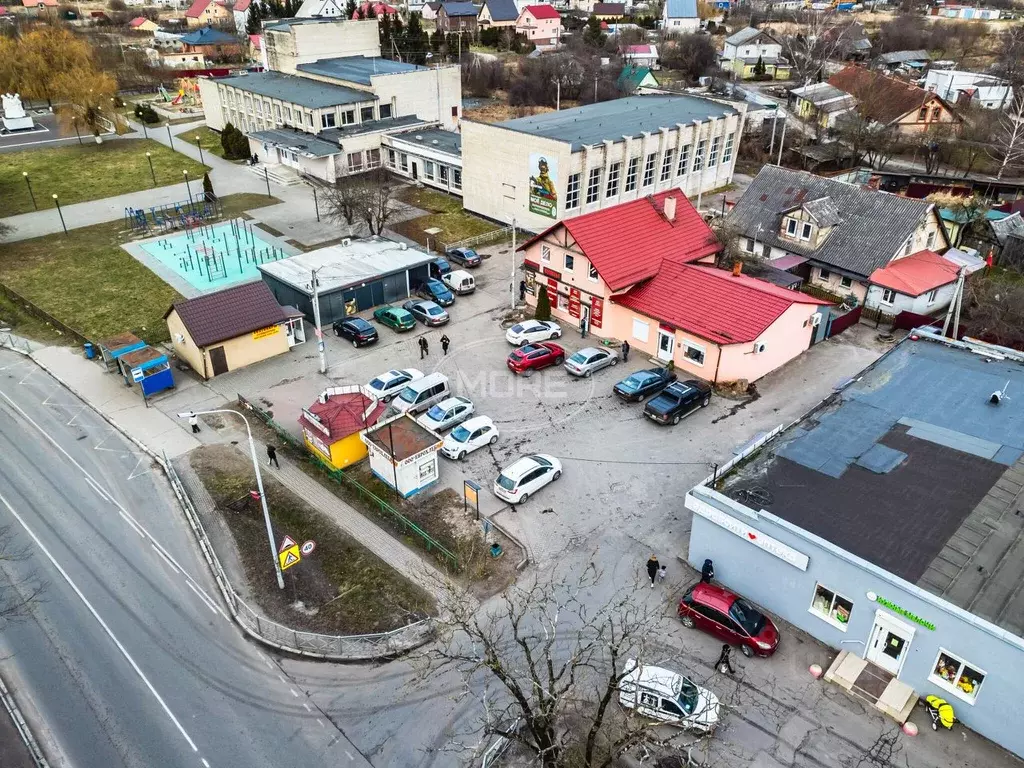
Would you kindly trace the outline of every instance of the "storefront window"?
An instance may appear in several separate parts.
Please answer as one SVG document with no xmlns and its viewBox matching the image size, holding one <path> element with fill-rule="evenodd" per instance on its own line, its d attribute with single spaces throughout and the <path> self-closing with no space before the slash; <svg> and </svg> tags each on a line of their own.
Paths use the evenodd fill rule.
<svg viewBox="0 0 1024 768">
<path fill-rule="evenodd" d="M 853 606 L 852 601 L 817 583 L 810 611 L 834 625 L 846 632 Z"/>
<path fill-rule="evenodd" d="M 986 674 L 960 658 L 941 648 L 929 680 L 939 686 L 971 704 L 975 702 Z"/>
</svg>

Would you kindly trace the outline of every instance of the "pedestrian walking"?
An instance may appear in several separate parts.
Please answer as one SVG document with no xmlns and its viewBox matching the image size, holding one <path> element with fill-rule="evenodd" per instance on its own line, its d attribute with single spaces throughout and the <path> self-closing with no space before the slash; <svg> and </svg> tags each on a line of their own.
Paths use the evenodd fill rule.
<svg viewBox="0 0 1024 768">
<path fill-rule="evenodd" d="M 703 564 L 701 571 L 701 582 L 710 584 L 714 577 L 714 572 L 713 561 L 710 559 L 706 559 Z"/>
<path fill-rule="evenodd" d="M 189 416 L 188 422 L 191 427 L 191 430 L 194 435 L 200 432 L 198 417 L 194 413 Z"/>
<path fill-rule="evenodd" d="M 722 673 L 735 673 L 730 657 L 731 653 L 731 646 L 728 644 L 723 644 L 720 655 L 715 665 L 715 668 Z"/>
<path fill-rule="evenodd" d="M 519 299 L 520 303 L 525 302 L 525 298 L 527 287 L 525 280 L 521 280 L 519 284 Z"/>
<path fill-rule="evenodd" d="M 628 362 L 628 358 L 629 354 L 631 348 L 628 341 L 623 341 L 621 349 L 623 362 Z"/>
<path fill-rule="evenodd" d="M 425 336 L 421 336 L 418 341 L 421 358 L 420 356 L 421 360 L 425 358 L 429 353 L 429 347 L 428 342 Z"/>
<path fill-rule="evenodd" d="M 446 334 L 441 337 L 440 342 L 442 346 L 444 356 L 447 355 L 448 349 L 451 343 L 449 338 Z"/>
<path fill-rule="evenodd" d="M 268 466 L 275 466 L 280 469 L 280 466 L 277 457 L 276 450 L 275 446 L 269 443 L 266 448 L 267 453 L 268 457 Z"/>
<path fill-rule="evenodd" d="M 666 578 L 667 574 L 667 566 L 663 565 L 659 568 L 658 577 L 658 582 L 664 582 Z"/>
<path fill-rule="evenodd" d="M 660 570 L 660 564 L 655 554 L 652 554 L 647 562 L 647 570 L 651 583 L 651 587 L 654 588 L 657 577 Z"/>
</svg>

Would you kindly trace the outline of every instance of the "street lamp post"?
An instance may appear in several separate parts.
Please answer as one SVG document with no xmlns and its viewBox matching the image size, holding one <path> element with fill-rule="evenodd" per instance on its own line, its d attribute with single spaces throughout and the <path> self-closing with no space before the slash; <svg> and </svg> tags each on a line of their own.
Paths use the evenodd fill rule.
<svg viewBox="0 0 1024 768">
<path fill-rule="evenodd" d="M 281 569 L 271 520 L 265 496 L 261 472 L 253 438 L 248 420 L 245 415 L 237 411 L 229 409 L 217 409 L 204 411 L 181 413 L 177 414 L 178 418 L 187 419 L 196 416 L 208 414 L 230 414 L 240 417 L 245 424 L 250 448 L 250 453 L 256 476 L 257 485 L 273 560 L 278 585 L 280 589 L 284 589 L 283 573 Z"/>
<path fill-rule="evenodd" d="M 268 197 L 272 197 L 267 166 L 265 164 L 264 169 L 265 179 L 267 190 Z"/>
<path fill-rule="evenodd" d="M 317 195 L 317 191 L 315 186 L 313 186 L 312 189 L 316 214 L 317 222 L 320 222 L 320 216 L 319 212 Z"/>
<path fill-rule="evenodd" d="M 66 225 L 58 199 L 58 196 L 55 192 L 52 196 L 58 211 L 62 225 L 63 230 L 66 235 L 67 233 L 67 229 Z"/>
<path fill-rule="evenodd" d="M 154 186 L 157 186 L 157 182 L 151 154 L 151 152 L 145 152 L 147 158 L 151 172 L 151 175 L 153 179 Z"/>
<path fill-rule="evenodd" d="M 201 163 L 205 165 L 205 162 L 201 142 L 201 137 L 197 134 L 195 137 L 196 142 L 199 150 Z"/>
<path fill-rule="evenodd" d="M 322 374 L 327 372 L 327 364 L 326 351 L 321 322 L 317 273 L 327 265 L 322 266 L 312 270 L 311 277 L 315 330 L 318 344 L 318 348 L 320 360 L 320 371 Z"/>
<path fill-rule="evenodd" d="M 168 123 L 166 127 L 167 129 L 169 141 L 170 148 L 173 150 L 173 139 L 170 128 L 170 124 Z"/>
<path fill-rule="evenodd" d="M 194 202 L 191 194 L 188 177 L 188 171 L 183 169 L 183 173 L 190 202 L 190 206 L 194 208 Z"/>
<path fill-rule="evenodd" d="M 79 144 L 82 145 L 83 143 L 77 123 L 78 121 L 77 117 L 72 117 L 72 124 L 76 132 L 76 134 Z"/>
<path fill-rule="evenodd" d="M 38 210 L 38 208 L 31 185 L 28 172 L 23 170 L 23 176 L 27 184 L 31 199 L 33 204 L 34 210 Z"/>
</svg>

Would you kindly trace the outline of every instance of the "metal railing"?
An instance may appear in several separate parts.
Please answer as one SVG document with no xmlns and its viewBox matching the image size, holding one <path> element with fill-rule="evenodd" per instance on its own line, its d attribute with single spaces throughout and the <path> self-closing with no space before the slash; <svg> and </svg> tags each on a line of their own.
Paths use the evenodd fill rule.
<svg viewBox="0 0 1024 768">
<path fill-rule="evenodd" d="M 210 541 L 192 500 L 169 458 L 164 452 L 163 464 L 175 494 L 178 498 L 233 618 L 245 632 L 255 639 L 283 651 L 300 655 L 329 660 L 358 661 L 391 657 L 420 646 L 433 636 L 434 626 L 432 618 L 426 618 L 389 632 L 347 636 L 326 635 L 291 628 L 263 616 L 242 599 L 231 584 Z"/>
<path fill-rule="evenodd" d="M 716 467 L 714 472 L 703 480 L 699 485 L 712 487 L 734 467 L 745 459 L 759 450 L 766 444 L 771 441 L 785 429 L 785 425 L 781 424 L 770 431 L 756 438 L 743 447 L 728 461 Z"/>
<path fill-rule="evenodd" d="M 31 355 L 31 346 L 28 341 L 8 332 L 0 332 L 0 347 L 7 348 L 25 355 Z"/>
<path fill-rule="evenodd" d="M 443 253 L 452 248 L 461 247 L 467 247 L 483 243 L 490 243 L 496 240 L 506 237 L 511 237 L 511 227 L 503 227 L 491 231 L 450 243 L 438 242 L 437 246 L 440 250 Z M 518 230 L 521 234 L 523 230 Z"/>
</svg>

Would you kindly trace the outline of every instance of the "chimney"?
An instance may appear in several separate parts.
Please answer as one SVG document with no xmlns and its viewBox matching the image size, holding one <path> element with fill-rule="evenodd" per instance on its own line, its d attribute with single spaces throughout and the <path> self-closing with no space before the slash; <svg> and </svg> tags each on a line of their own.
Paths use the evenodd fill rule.
<svg viewBox="0 0 1024 768">
<path fill-rule="evenodd" d="M 733 262 L 732 273 L 732 277 L 739 277 L 742 272 L 742 262 L 738 260 Z"/>
<path fill-rule="evenodd" d="M 668 222 L 674 222 L 676 217 L 676 201 L 675 197 L 670 195 L 665 198 L 664 205 L 664 216 Z"/>
</svg>

